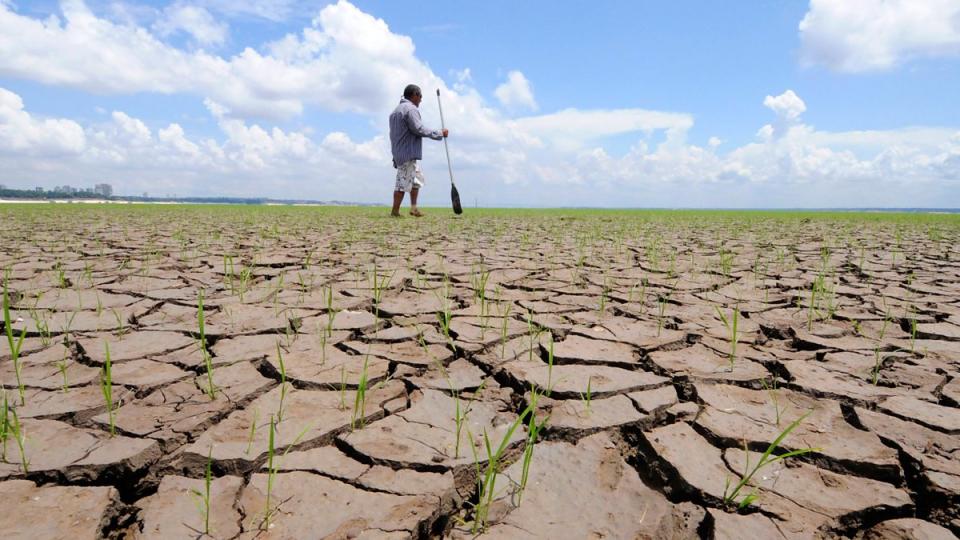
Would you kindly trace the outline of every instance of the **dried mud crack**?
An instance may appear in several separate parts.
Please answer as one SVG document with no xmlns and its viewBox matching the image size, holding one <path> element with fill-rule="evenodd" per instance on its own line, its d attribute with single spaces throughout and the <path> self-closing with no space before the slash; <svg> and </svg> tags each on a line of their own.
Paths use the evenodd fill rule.
<svg viewBox="0 0 960 540">
<path fill-rule="evenodd" d="M 6 228 L 0 256 L 10 313 L 0 341 L 0 445 L 0 496 L 5 502 L 0 524 L 5 538 L 835 538 L 950 538 L 960 534 L 960 224 L 951 216 L 897 217 L 764 215 L 750 220 L 718 214 L 490 213 L 396 223 L 374 211 L 303 208 L 0 208 Z"/>
</svg>

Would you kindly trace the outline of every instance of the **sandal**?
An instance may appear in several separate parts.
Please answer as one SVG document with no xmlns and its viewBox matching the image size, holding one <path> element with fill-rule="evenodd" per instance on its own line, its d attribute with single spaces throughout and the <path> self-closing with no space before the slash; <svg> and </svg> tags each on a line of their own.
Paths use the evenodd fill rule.
<svg viewBox="0 0 960 540">
<path fill-rule="evenodd" d="M 410 211 L 410 215 L 416 217 L 422 217 L 425 215 L 418 210 L 412 210 L 414 211 Z"/>
</svg>

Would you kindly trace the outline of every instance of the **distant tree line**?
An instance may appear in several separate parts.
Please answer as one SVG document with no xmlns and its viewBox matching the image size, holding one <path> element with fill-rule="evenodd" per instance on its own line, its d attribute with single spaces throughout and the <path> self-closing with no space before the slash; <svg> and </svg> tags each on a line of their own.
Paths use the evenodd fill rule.
<svg viewBox="0 0 960 540">
<path fill-rule="evenodd" d="M 234 204 L 257 205 L 272 203 L 277 204 L 320 204 L 338 206 L 378 206 L 374 204 L 339 201 L 317 201 L 306 199 L 235 198 L 234 197 L 152 197 L 145 193 L 141 196 L 114 196 L 112 186 L 105 184 L 97 184 L 91 188 L 75 188 L 67 185 L 46 189 L 39 187 L 32 189 L 11 189 L 0 183 L 0 199 L 21 199 L 62 200 L 103 199 L 115 202 L 169 202 L 203 204 Z"/>
<path fill-rule="evenodd" d="M 37 187 L 33 189 L 17 189 L 9 188 L 4 185 L 0 185 L 0 198 L 41 199 L 111 199 L 113 194 L 112 185 L 103 183 L 105 184 L 98 184 L 91 188 L 75 188 L 69 185 L 57 186 L 51 189 L 45 189 L 41 187 Z"/>
</svg>

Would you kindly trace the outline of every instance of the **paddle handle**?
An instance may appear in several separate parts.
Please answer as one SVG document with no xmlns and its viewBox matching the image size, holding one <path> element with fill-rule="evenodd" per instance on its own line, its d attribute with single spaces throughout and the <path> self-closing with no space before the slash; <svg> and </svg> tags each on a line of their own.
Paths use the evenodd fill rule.
<svg viewBox="0 0 960 540">
<path fill-rule="evenodd" d="M 447 139 L 447 137 L 443 137 L 444 146 L 448 165 L 448 170 L 452 186 L 455 185 L 452 170 Z M 446 129 L 444 119 L 441 100 L 440 99 L 440 90 L 438 87 L 437 91 L 438 105 L 440 113 L 441 121 L 441 125 L 442 129 Z"/>
</svg>

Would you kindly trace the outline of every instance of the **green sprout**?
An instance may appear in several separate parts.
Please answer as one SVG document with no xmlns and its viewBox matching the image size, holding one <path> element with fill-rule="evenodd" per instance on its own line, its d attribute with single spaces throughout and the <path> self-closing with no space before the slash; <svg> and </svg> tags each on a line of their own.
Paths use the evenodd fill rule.
<svg viewBox="0 0 960 540">
<path fill-rule="evenodd" d="M 212 445 L 208 452 L 208 457 L 205 469 L 204 488 L 203 493 L 196 489 L 191 489 L 191 494 L 197 498 L 199 510 L 204 521 L 204 535 L 210 535 L 210 523 L 212 471 Z"/>
<path fill-rule="evenodd" d="M 784 409 L 781 408 L 779 402 L 778 381 L 775 377 L 769 385 L 764 378 L 760 382 L 762 388 L 767 392 L 770 397 L 775 413 L 775 417 L 776 425 L 779 427 L 781 423 L 781 415 Z"/>
<path fill-rule="evenodd" d="M 277 357 L 280 370 L 281 381 L 280 392 L 280 400 L 278 409 L 276 414 L 277 422 L 278 423 L 282 422 L 283 406 L 287 391 L 287 380 L 285 366 L 279 340 L 276 344 Z"/>
<path fill-rule="evenodd" d="M 728 330 L 730 334 L 731 349 L 728 357 L 730 365 L 730 370 L 733 371 L 735 363 L 737 346 L 739 338 L 739 301 L 733 310 L 730 319 L 720 310 L 719 306 L 714 306 L 723 324 Z"/>
<path fill-rule="evenodd" d="M 366 395 L 368 384 L 368 361 L 369 357 L 365 355 L 360 379 L 355 396 L 355 401 L 352 414 L 351 425 L 351 430 L 355 429 L 358 425 L 362 428 L 365 421 L 365 415 Z"/>
<path fill-rule="evenodd" d="M 744 468 L 745 474 L 730 490 L 730 481 L 728 477 L 724 491 L 723 502 L 728 505 L 736 504 L 739 510 L 745 508 L 758 498 L 757 489 L 753 490 L 749 493 L 741 496 L 741 491 L 751 480 L 759 470 L 773 463 L 797 456 L 819 451 L 819 448 L 805 448 L 793 450 L 779 455 L 773 454 L 780 444 L 810 413 L 810 411 L 793 422 L 779 434 L 775 440 L 768 446 L 752 469 L 749 462 L 749 452 L 745 445 L 744 452 L 747 460 Z"/>
<path fill-rule="evenodd" d="M 213 369 L 212 358 L 207 348 L 205 329 L 205 313 L 202 289 L 198 294 L 198 303 L 197 318 L 199 334 L 199 340 L 198 342 L 205 365 L 207 377 L 207 393 L 211 400 L 216 399 L 216 388 L 213 378 Z"/>
<path fill-rule="evenodd" d="M 26 456 L 24 447 L 25 441 L 25 436 L 23 428 L 15 408 L 9 407 L 8 417 L 13 419 L 12 421 L 8 421 L 8 427 L 9 433 L 13 435 L 18 447 L 22 469 L 25 474 L 29 473 L 29 461 Z"/>
<path fill-rule="evenodd" d="M 112 391 L 113 387 L 112 382 L 112 364 L 109 346 L 109 342 L 104 342 L 105 350 L 105 362 L 102 368 L 100 376 L 100 384 L 105 403 L 107 407 L 110 432 L 111 437 L 115 435 L 115 417 L 113 396 Z"/>
<path fill-rule="evenodd" d="M 21 378 L 22 368 L 22 363 L 20 360 L 20 352 L 27 332 L 26 325 L 22 330 L 18 338 L 14 339 L 13 325 L 10 310 L 10 304 L 8 287 L 7 283 L 8 279 L 5 276 L 3 288 L 3 297 L 2 304 L 3 308 L 4 326 L 13 364 L 18 387 L 21 405 L 25 404 L 25 389 Z"/>
<path fill-rule="evenodd" d="M 529 475 L 529 471 L 532 460 L 535 444 L 539 437 L 539 433 L 549 420 L 549 416 L 538 423 L 536 413 L 537 409 L 537 405 L 540 395 L 533 386 L 531 386 L 530 399 L 528 410 L 530 411 L 528 423 L 528 434 L 525 443 L 523 455 L 521 479 L 517 495 L 517 504 L 519 505 L 526 487 Z"/>
<path fill-rule="evenodd" d="M 253 412 L 253 416 L 250 427 L 249 432 L 248 439 L 248 443 L 245 450 L 245 455 L 248 455 L 250 453 L 255 436 L 257 424 L 259 413 L 259 409 L 255 408 Z"/>
<path fill-rule="evenodd" d="M 588 416 L 593 412 L 591 407 L 592 403 L 592 374 L 588 378 L 586 393 L 580 393 L 580 397 L 583 403 L 587 412 Z"/>
</svg>

